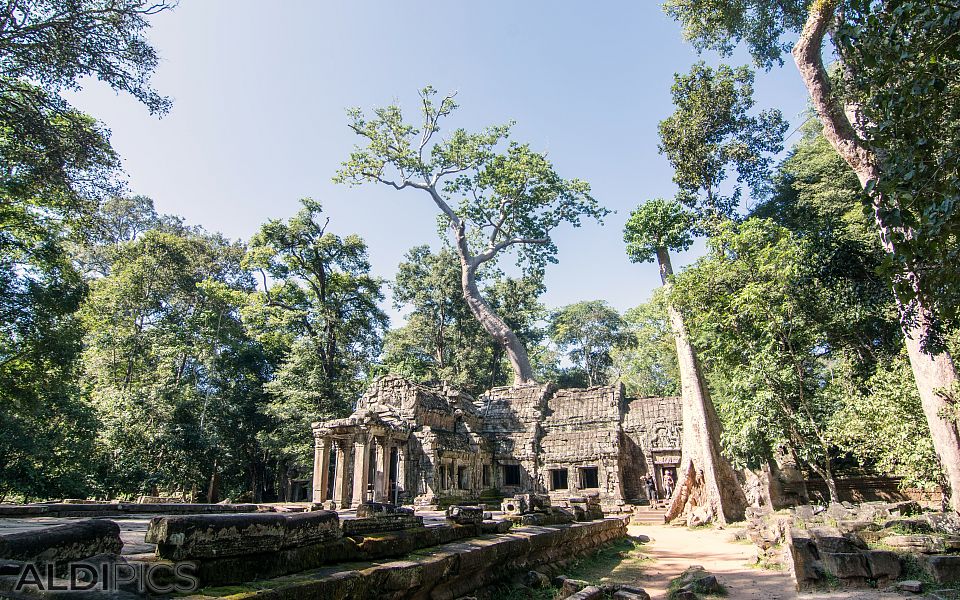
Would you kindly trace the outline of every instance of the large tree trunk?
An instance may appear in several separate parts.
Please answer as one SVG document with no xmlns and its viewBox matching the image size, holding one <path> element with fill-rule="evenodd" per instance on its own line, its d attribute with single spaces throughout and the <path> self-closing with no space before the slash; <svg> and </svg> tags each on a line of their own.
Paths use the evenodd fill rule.
<svg viewBox="0 0 960 600">
<path fill-rule="evenodd" d="M 720 423 L 703 377 L 696 353 L 689 341 L 688 333 L 680 313 L 668 304 L 667 310 L 676 345 L 681 383 L 683 433 L 682 449 L 683 457 L 666 519 L 671 520 L 701 507 L 707 512 L 702 516 L 704 521 L 715 520 L 722 524 L 743 520 L 746 503 L 746 497 L 729 462 L 722 456 L 720 448 Z M 672 268 L 668 252 L 664 247 L 657 251 L 663 285 L 669 290 Z"/>
<path fill-rule="evenodd" d="M 935 316 L 916 299 L 912 304 L 898 303 L 909 358 L 936 452 L 944 469 L 952 509 L 960 513 L 960 436 L 955 420 L 941 416 L 950 404 L 947 395 L 957 381 L 957 372 L 951 356 L 947 353 L 930 354 L 922 348 L 921 341 L 928 338 Z M 811 6 L 807 21 L 793 50 L 793 56 L 824 129 L 824 136 L 856 173 L 862 186 L 878 179 L 879 171 L 875 155 L 862 140 L 847 115 L 855 113 L 855 107 L 845 107 L 833 96 L 829 78 L 822 60 L 823 39 L 836 11 L 836 0 L 820 0 Z M 888 253 L 895 254 L 893 227 L 887 223 L 881 210 L 883 198 L 873 191 L 874 214 L 884 248 Z M 919 290 L 920 272 L 909 270 L 897 277 L 912 286 L 915 291 Z"/>
<path fill-rule="evenodd" d="M 457 232 L 458 252 L 461 263 L 461 282 L 465 301 L 485 331 L 504 348 L 514 374 L 514 386 L 535 381 L 527 352 L 523 344 L 511 329 L 490 307 L 482 297 L 476 283 L 476 271 L 479 265 L 465 250 L 466 244 L 465 235 L 462 228 Z"/>
</svg>

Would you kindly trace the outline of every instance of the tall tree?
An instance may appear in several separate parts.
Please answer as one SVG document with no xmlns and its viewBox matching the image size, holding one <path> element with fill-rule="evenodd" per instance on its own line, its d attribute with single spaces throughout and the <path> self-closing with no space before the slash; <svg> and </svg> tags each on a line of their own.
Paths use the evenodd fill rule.
<svg viewBox="0 0 960 600">
<path fill-rule="evenodd" d="M 943 327 L 935 293 L 938 280 L 950 282 L 954 275 L 936 275 L 953 268 L 929 249 L 952 248 L 956 223 L 960 223 L 956 193 L 955 144 L 926 137 L 931 133 L 956 133 L 957 99 L 947 88 L 957 81 L 958 47 L 952 40 L 958 16 L 955 2 L 923 2 L 839 0 L 798 0 L 793 2 L 717 3 L 700 0 L 670 0 L 666 10 L 682 22 L 685 36 L 699 48 L 710 48 L 729 53 L 738 42 L 745 41 L 758 64 L 768 67 L 779 60 L 785 48 L 779 36 L 789 30 L 800 34 L 791 52 L 827 139 L 858 177 L 892 266 L 891 274 L 910 361 L 935 448 L 946 473 L 952 509 L 960 512 L 960 431 L 955 420 L 947 417 L 958 374 L 952 357 L 938 340 Z M 853 87 L 853 93 L 841 93 L 835 86 L 824 63 L 824 43 L 827 32 L 837 32 L 835 49 L 841 58 L 840 78 Z"/>
<path fill-rule="evenodd" d="M 683 460 L 667 518 L 672 519 L 700 508 L 706 512 L 704 520 L 716 520 L 722 523 L 742 520 L 746 504 L 746 500 L 730 464 L 721 452 L 719 419 L 710 397 L 696 352 L 691 343 L 682 315 L 668 302 L 667 310 L 676 345 L 681 387 L 683 431 Z M 658 262 L 662 283 L 668 294 L 672 283 L 673 272 L 669 252 L 688 249 L 692 243 L 691 231 L 695 216 L 675 202 L 655 199 L 638 207 L 629 218 L 624 233 L 628 256 L 632 262 Z"/>
<path fill-rule="evenodd" d="M 839 298 L 831 295 L 818 278 L 817 258 L 809 242 L 767 220 L 750 218 L 738 224 L 728 222 L 720 226 L 708 242 L 711 251 L 675 279 L 671 300 L 684 315 L 707 367 L 707 373 L 725 428 L 724 448 L 744 466 L 759 467 L 772 457 L 778 448 L 787 447 L 826 483 L 831 502 L 839 501 L 832 463 L 835 443 L 829 423 L 844 400 L 829 389 L 828 371 L 843 354 L 832 355 L 821 314 L 837 306 Z"/>
<path fill-rule="evenodd" d="M 371 364 L 379 357 L 387 317 L 377 305 L 382 297 L 380 280 L 371 276 L 366 244 L 357 234 L 340 237 L 326 230 L 330 219 L 322 219 L 322 205 L 310 199 L 303 199 L 303 209 L 287 221 L 270 220 L 252 237 L 243 265 L 259 275 L 262 287 L 253 297 L 245 313 L 247 325 L 272 352 L 279 356 L 280 364 L 268 388 L 274 398 L 270 410 L 278 419 L 282 428 L 272 440 L 274 449 L 288 459 L 305 461 L 309 454 L 309 436 L 305 435 L 310 422 L 347 414 L 361 392 Z"/>
<path fill-rule="evenodd" d="M 490 338 L 473 316 L 462 295 L 459 258 L 452 250 L 444 248 L 433 254 L 428 246 L 416 246 L 407 253 L 405 262 L 401 263 L 393 286 L 393 299 L 398 309 L 409 308 L 406 325 L 388 332 L 385 342 L 384 366 L 391 372 L 422 381 L 446 381 L 471 393 L 481 393 L 490 380 L 489 368 L 492 358 Z"/>
<path fill-rule="evenodd" d="M 152 493 L 156 489 L 205 487 L 208 482 L 218 480 L 227 455 L 237 449 L 222 442 L 221 435 L 228 432 L 234 442 L 240 430 L 255 440 L 256 432 L 230 418 L 235 411 L 249 413 L 265 402 L 263 388 L 266 365 L 240 323 L 240 308 L 253 287 L 253 278 L 239 266 L 244 248 L 211 234 L 180 234 L 151 230 L 135 241 L 125 244 L 109 275 L 91 282 L 92 291 L 79 313 L 87 331 L 83 360 L 85 376 L 101 422 L 101 440 L 110 456 L 107 474 L 110 494 Z M 247 364 L 232 363 L 228 357 L 247 355 Z M 254 404 L 241 410 L 233 401 Z"/>
<path fill-rule="evenodd" d="M 787 124 L 778 110 L 771 109 L 752 116 L 754 74 L 746 67 L 733 68 L 723 65 L 714 70 L 701 62 L 694 64 L 688 74 L 677 74 L 671 92 L 676 111 L 659 125 L 660 147 L 674 169 L 674 181 L 680 189 L 678 200 L 698 213 L 702 226 L 708 229 L 719 221 L 733 217 L 741 202 L 742 184 L 746 184 L 756 197 L 762 197 L 769 181 L 769 172 L 773 154 L 781 151 Z M 721 186 L 733 170 L 737 176 L 736 182 L 727 194 Z"/>
<path fill-rule="evenodd" d="M 455 252 L 446 247 L 433 254 L 427 246 L 417 246 L 407 253 L 407 260 L 400 265 L 393 289 L 393 296 L 398 309 L 409 308 L 406 326 L 389 331 L 385 340 L 384 366 L 392 372 L 423 381 L 447 381 L 468 392 L 477 395 L 492 387 L 505 384 L 510 366 L 505 364 L 504 350 L 482 328 L 471 312 L 462 295 L 460 262 Z M 478 275 L 478 286 L 493 309 L 504 316 L 504 320 L 531 352 L 535 372 L 539 363 L 538 349 L 544 332 L 536 325 L 545 312 L 538 300 L 543 284 L 530 278 L 508 278 L 496 269 L 484 269 Z"/>
<path fill-rule="evenodd" d="M 603 385 L 607 383 L 609 378 L 609 371 L 613 364 L 611 354 L 615 346 L 627 346 L 631 339 L 625 329 L 625 323 L 619 313 L 602 300 L 575 303 L 561 308 L 551 315 L 549 327 L 549 334 L 553 342 L 568 352 L 568 356 L 585 371 L 588 386 Z"/>
<path fill-rule="evenodd" d="M 91 481 L 83 481 L 93 456 L 93 410 L 80 399 L 75 383 L 81 331 L 73 315 L 87 290 L 64 249 L 65 239 L 83 235 L 82 218 L 92 212 L 97 198 L 115 192 L 118 158 L 111 147 L 107 130 L 92 118 L 72 108 L 59 92 L 79 88 L 82 77 L 97 77 L 117 91 L 129 92 L 158 114 L 169 104 L 149 87 L 149 77 L 156 64 L 156 55 L 143 35 L 150 15 L 168 8 L 164 2 L 10 0 L 0 10 L 0 390 L 0 416 L 7 431 L 21 431 L 23 435 L 0 444 L 0 462 L 8 466 L 0 494 L 11 492 L 31 495 L 92 493 Z"/>
<path fill-rule="evenodd" d="M 369 119 L 360 109 L 350 110 L 351 129 L 365 140 L 365 146 L 357 146 L 334 180 L 354 184 L 377 182 L 399 189 L 413 188 L 424 192 L 437 206 L 453 240 L 461 265 L 461 287 L 466 302 L 485 330 L 505 350 L 514 373 L 515 385 L 534 381 L 534 371 L 523 343 L 500 315 L 495 312 L 481 294 L 477 284 L 477 271 L 484 265 L 495 263 L 505 251 L 516 250 L 518 264 L 531 274 L 540 275 L 548 262 L 555 262 L 556 247 L 549 234 L 564 221 L 578 227 L 585 216 L 599 220 L 608 213 L 590 195 L 589 185 L 581 180 L 562 180 L 544 154 L 535 152 L 527 144 L 506 143 L 510 125 L 493 126 L 475 134 L 459 128 L 444 140 L 435 139 L 442 121 L 458 107 L 450 95 L 435 103 L 436 92 L 429 86 L 420 91 L 422 122 L 418 127 L 405 122 L 399 105 L 376 109 Z"/>
</svg>

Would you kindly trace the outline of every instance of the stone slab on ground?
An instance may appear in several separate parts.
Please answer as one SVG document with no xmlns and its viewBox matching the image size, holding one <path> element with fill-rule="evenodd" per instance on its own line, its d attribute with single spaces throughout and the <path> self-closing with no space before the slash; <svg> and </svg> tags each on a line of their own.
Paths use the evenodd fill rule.
<svg viewBox="0 0 960 600">
<path fill-rule="evenodd" d="M 7 534 L 0 536 L 0 558 L 22 561 L 40 561 L 61 562 L 81 559 L 100 554 L 109 553 L 120 554 L 123 544 L 120 535 L 120 527 L 114 522 L 103 519 L 90 519 L 33 530 Z"/>
</svg>

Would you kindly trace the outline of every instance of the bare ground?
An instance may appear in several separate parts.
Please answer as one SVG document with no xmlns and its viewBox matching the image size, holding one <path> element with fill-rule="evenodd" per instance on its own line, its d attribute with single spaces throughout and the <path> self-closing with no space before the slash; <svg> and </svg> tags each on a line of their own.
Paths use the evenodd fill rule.
<svg viewBox="0 0 960 600">
<path fill-rule="evenodd" d="M 751 544 L 733 541 L 730 530 L 702 529 L 691 530 L 684 527 L 662 526 L 630 526 L 630 535 L 646 535 L 652 540 L 642 548 L 642 554 L 650 560 L 644 561 L 637 583 L 647 591 L 653 600 L 665 599 L 668 584 L 691 565 L 700 565 L 715 575 L 726 588 L 729 600 L 893 600 L 904 597 L 918 598 L 917 595 L 900 592 L 883 592 L 876 590 L 860 590 L 807 593 L 797 593 L 788 570 L 768 570 L 753 566 L 757 549 Z"/>
</svg>

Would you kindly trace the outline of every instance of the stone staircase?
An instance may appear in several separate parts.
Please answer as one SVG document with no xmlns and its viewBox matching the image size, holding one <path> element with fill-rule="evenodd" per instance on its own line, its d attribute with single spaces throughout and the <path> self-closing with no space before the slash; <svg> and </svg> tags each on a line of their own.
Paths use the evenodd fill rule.
<svg viewBox="0 0 960 600">
<path fill-rule="evenodd" d="M 630 524 L 635 525 L 663 525 L 667 507 L 665 502 L 659 502 L 651 505 L 635 506 L 631 518 Z"/>
</svg>

